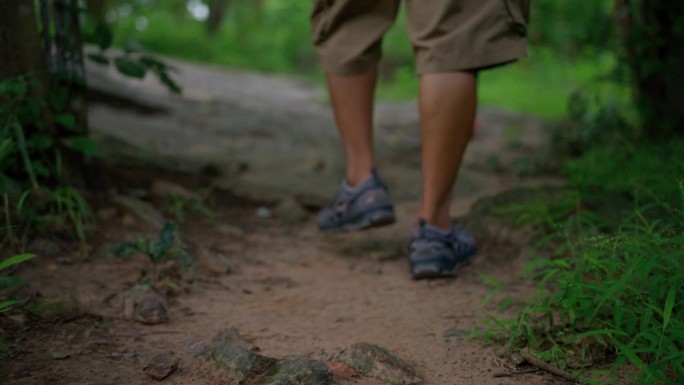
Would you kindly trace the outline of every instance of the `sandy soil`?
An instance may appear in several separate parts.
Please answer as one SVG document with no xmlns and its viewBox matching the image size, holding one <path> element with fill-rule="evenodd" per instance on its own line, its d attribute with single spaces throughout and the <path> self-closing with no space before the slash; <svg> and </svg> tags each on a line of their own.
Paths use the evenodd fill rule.
<svg viewBox="0 0 684 385">
<path fill-rule="evenodd" d="M 391 193 L 396 197 L 399 220 L 394 226 L 352 234 L 320 235 L 315 228 L 315 207 L 308 210 L 302 221 L 275 215 L 265 219 L 256 214 L 260 205 L 273 208 L 274 202 L 247 194 L 237 199 L 231 189 L 217 189 L 213 203 L 205 202 L 215 216 L 191 215 L 180 223 L 181 238 L 198 261 L 193 283 L 182 293 L 169 298 L 170 323 L 148 326 L 123 318 L 123 293 L 140 279 L 140 271 L 147 263 L 144 257 L 116 258 L 107 254 L 116 243 L 154 234 L 158 229 L 110 201 L 107 194 L 96 202 L 100 225 L 93 239 L 93 251 L 84 257 L 79 245 L 56 236 L 44 238 L 32 245 L 40 258 L 23 266 L 18 273 L 28 284 L 21 291 L 26 298 L 70 294 L 76 297 L 84 314 L 67 322 L 47 323 L 13 312 L 6 314 L 3 323 L 10 357 L 0 363 L 0 382 L 4 384 L 135 384 L 153 383 L 141 370 L 153 354 L 170 350 L 182 356 L 180 368 L 163 382 L 171 384 L 198 384 L 211 383 L 192 364 L 192 353 L 225 327 L 235 327 L 268 356 L 306 355 L 324 360 L 356 341 L 382 345 L 412 365 L 428 384 L 545 384 L 557 381 L 542 373 L 497 377 L 518 370 L 502 356 L 500 348 L 467 338 L 473 328 L 480 326 L 482 320 L 497 314 L 494 302 L 482 306 L 482 299 L 490 289 L 478 275 L 480 271 L 506 284 L 511 295 L 529 294 L 533 287 L 517 278 L 524 261 L 516 248 L 487 247 L 485 239 L 480 256 L 455 279 L 415 281 L 409 277 L 405 251 L 410 228 L 418 205 L 416 188 L 419 169 L 413 112 L 399 122 L 385 121 L 385 140 L 379 150 Z M 485 110 L 478 119 L 484 124 L 479 128 L 457 188 L 453 215 L 464 216 L 475 199 L 535 180 L 521 180 L 509 168 L 521 151 L 532 151 L 540 142 L 539 123 L 527 124 L 527 119 Z M 115 183 L 118 192 L 148 198 L 153 180 L 170 180 L 195 190 L 217 181 L 206 178 L 177 178 L 176 174 L 141 168 L 127 186 L 124 176 Z M 222 275 L 211 261 L 228 261 L 232 270 Z M 380 384 L 376 379 L 352 378 L 337 383 Z M 240 174 L 240 180 L 249 180 L 249 174 L 259 174 L 258 166 Z M 161 212 L 169 204 L 151 200 Z M 403 112 L 405 105 L 380 107 Z M 327 173 L 335 176 L 336 167 L 324 167 Z M 103 105 L 96 112 L 106 119 Z M 514 132 L 514 139 L 501 133 Z"/>
</svg>

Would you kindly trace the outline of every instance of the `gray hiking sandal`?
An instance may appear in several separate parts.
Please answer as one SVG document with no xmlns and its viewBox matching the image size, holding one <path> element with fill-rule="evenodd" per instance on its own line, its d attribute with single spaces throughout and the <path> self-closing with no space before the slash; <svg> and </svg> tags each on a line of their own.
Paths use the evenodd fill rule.
<svg viewBox="0 0 684 385">
<path fill-rule="evenodd" d="M 418 228 L 413 231 L 409 252 L 409 258 L 411 273 L 414 279 L 446 277 L 452 277 L 456 275 L 460 268 L 468 264 L 476 254 L 477 250 L 472 235 L 465 229 L 455 224 L 447 231 L 430 225 L 421 219 Z"/>
<path fill-rule="evenodd" d="M 318 226 L 321 231 L 326 232 L 361 230 L 367 228 L 391 224 L 396 221 L 393 207 L 389 197 L 386 185 L 381 181 L 376 171 L 373 170 L 371 176 L 353 188 L 343 181 L 338 194 L 333 203 L 323 209 L 320 213 L 318 219 Z"/>
</svg>

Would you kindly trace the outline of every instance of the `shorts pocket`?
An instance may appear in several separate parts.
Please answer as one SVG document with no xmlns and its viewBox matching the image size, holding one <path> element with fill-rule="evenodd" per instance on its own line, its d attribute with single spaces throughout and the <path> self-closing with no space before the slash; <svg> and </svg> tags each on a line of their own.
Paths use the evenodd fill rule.
<svg viewBox="0 0 684 385">
<path fill-rule="evenodd" d="M 329 22 L 326 17 L 327 11 L 332 5 L 333 0 L 314 0 L 311 16 L 312 40 L 315 45 L 325 40 L 329 29 Z"/>
<path fill-rule="evenodd" d="M 507 10 L 509 27 L 521 36 L 527 36 L 527 28 L 530 17 L 530 0 L 503 0 Z"/>
</svg>

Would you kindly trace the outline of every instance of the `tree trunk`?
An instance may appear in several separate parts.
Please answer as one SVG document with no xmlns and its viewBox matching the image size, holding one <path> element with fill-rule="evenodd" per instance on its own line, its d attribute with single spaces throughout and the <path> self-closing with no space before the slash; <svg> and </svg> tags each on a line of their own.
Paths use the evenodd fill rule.
<svg viewBox="0 0 684 385">
<path fill-rule="evenodd" d="M 0 7 L 0 59 L 0 81 L 12 77 L 23 74 L 29 74 L 40 80 L 43 84 L 47 84 L 48 77 L 39 34 L 36 23 L 36 15 L 33 1 L 19 0 L 0 0 Z"/>
<path fill-rule="evenodd" d="M 680 0 L 619 0 L 618 5 L 621 25 L 626 45 L 626 58 L 630 69 L 633 89 L 636 102 L 642 116 L 645 135 L 652 139 L 667 139 L 674 135 L 684 135 L 684 70 L 684 2 Z"/>
<path fill-rule="evenodd" d="M 41 101 L 49 101 L 48 94 L 62 86 L 68 93 L 68 101 L 66 105 L 55 105 L 55 101 L 42 104 L 41 122 L 22 122 L 24 134 L 27 138 L 37 131 L 42 130 L 52 137 L 54 149 L 61 154 L 62 167 L 54 165 L 50 173 L 50 183 L 66 182 L 72 184 L 81 184 L 83 164 L 81 156 L 65 146 L 62 139 L 68 135 L 74 135 L 73 130 L 67 132 L 54 123 L 57 114 L 73 113 L 81 134 L 87 136 L 87 125 L 85 100 L 83 96 L 84 76 L 82 51 L 79 26 L 77 0 L 40 0 L 40 17 L 42 26 L 38 26 L 34 0 L 0 0 L 0 81 L 20 75 L 26 75 L 37 80 L 31 90 L 33 97 Z M 54 32 L 54 43 L 50 32 Z M 54 155 L 47 158 L 54 159 Z"/>
<path fill-rule="evenodd" d="M 226 12 L 228 4 L 228 0 L 214 0 L 209 3 L 209 16 L 207 20 L 207 30 L 210 35 L 215 35 L 218 31 Z"/>
</svg>

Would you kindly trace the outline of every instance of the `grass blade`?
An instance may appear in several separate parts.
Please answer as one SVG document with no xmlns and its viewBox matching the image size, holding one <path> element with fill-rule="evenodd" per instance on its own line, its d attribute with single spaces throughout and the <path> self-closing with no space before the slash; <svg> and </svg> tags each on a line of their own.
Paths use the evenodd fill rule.
<svg viewBox="0 0 684 385">
<path fill-rule="evenodd" d="M 20 151 L 24 164 L 26 171 L 29 175 L 34 190 L 38 190 L 38 184 L 36 175 L 31 162 L 22 128 L 15 118 L 12 123 L 15 133 L 17 141 L 17 145 Z"/>
<path fill-rule="evenodd" d="M 664 333 L 670 321 L 671 316 L 675 301 L 676 290 L 675 286 L 672 286 L 669 291 L 665 303 L 665 307 L 663 313 L 663 333 Z"/>
<path fill-rule="evenodd" d="M 31 259 L 35 257 L 37 255 L 29 253 L 24 253 L 26 254 L 19 254 L 4 260 L 0 263 L 0 270 L 2 270 L 11 266 Z"/>
</svg>

